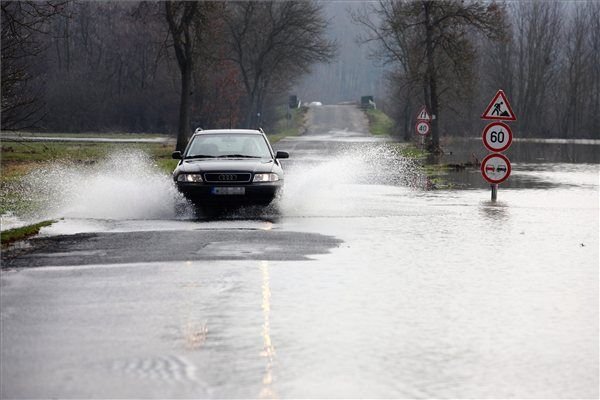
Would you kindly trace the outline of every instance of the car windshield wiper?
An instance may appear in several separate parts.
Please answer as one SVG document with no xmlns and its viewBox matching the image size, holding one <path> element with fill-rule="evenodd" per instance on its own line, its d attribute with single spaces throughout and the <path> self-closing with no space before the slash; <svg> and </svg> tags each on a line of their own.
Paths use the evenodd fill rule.
<svg viewBox="0 0 600 400">
<path fill-rule="evenodd" d="M 191 156 L 186 156 L 185 159 L 205 158 L 216 158 L 215 156 L 209 155 L 193 155 Z"/>
<path fill-rule="evenodd" d="M 262 157 L 256 156 L 245 155 L 239 154 L 229 154 L 227 155 L 222 155 L 217 157 L 220 158 L 260 158 Z"/>
</svg>

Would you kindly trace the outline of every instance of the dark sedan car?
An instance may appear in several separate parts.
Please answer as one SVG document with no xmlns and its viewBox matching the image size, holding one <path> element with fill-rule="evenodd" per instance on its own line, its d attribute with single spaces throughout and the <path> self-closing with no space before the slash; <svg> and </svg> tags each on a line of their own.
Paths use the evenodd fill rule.
<svg viewBox="0 0 600 400">
<path fill-rule="evenodd" d="M 172 175 L 180 192 L 197 206 L 232 205 L 244 205 L 248 204 L 267 205 L 276 197 L 283 185 L 283 172 L 279 160 L 290 157 L 286 152 L 274 152 L 266 136 L 262 131 L 254 130 L 228 129 L 224 130 L 198 130 L 190 140 L 183 154 L 177 151 L 173 153 L 173 158 L 181 160 Z"/>
</svg>

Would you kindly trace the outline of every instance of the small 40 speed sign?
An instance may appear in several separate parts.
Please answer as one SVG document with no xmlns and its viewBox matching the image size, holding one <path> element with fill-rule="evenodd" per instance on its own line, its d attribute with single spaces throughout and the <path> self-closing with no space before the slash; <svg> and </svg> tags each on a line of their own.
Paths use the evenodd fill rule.
<svg viewBox="0 0 600 400">
<path fill-rule="evenodd" d="M 509 148 L 512 142 L 513 137 L 511 129 L 507 124 L 500 122 L 493 122 L 486 126 L 482 134 L 483 143 L 487 149 L 493 152 L 502 152 Z"/>
<path fill-rule="evenodd" d="M 424 136 L 428 134 L 430 130 L 430 124 L 426 121 L 418 121 L 415 127 L 417 133 Z"/>
</svg>

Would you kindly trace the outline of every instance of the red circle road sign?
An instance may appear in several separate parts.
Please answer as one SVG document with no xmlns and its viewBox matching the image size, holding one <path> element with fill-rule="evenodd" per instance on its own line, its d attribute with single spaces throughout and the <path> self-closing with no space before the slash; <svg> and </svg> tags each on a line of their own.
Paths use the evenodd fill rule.
<svg viewBox="0 0 600 400">
<path fill-rule="evenodd" d="M 481 164 L 481 172 L 485 180 L 492 184 L 496 184 L 500 183 L 504 181 L 510 176 L 511 170 L 511 166 L 510 162 L 508 158 L 502 154 L 494 153 L 490 154 L 484 158 Z"/>
<path fill-rule="evenodd" d="M 427 135 L 430 131 L 430 124 L 426 121 L 418 121 L 415 127 L 417 134 L 423 135 L 423 136 Z"/>
<path fill-rule="evenodd" d="M 512 142 L 513 136 L 511 129 L 507 124 L 500 122 L 494 122 L 487 125 L 484 129 L 482 135 L 483 143 L 487 149 L 493 152 L 501 152 L 509 148 Z"/>
</svg>

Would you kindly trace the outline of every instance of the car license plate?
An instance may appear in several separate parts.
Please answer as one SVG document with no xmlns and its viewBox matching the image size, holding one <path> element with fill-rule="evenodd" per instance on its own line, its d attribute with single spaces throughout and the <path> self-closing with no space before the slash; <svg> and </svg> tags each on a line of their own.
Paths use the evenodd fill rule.
<svg viewBox="0 0 600 400">
<path fill-rule="evenodd" d="M 213 187 L 212 190 L 212 194 L 217 195 L 245 195 L 245 187 Z"/>
</svg>

